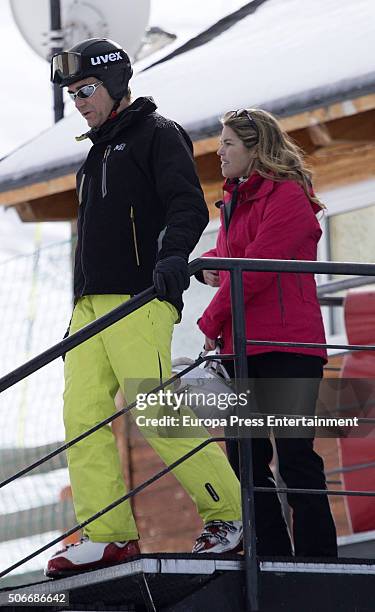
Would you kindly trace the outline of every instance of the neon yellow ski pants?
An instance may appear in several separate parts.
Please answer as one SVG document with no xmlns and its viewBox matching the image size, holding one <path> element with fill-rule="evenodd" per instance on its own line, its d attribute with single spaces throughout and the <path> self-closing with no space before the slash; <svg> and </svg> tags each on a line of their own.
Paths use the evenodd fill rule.
<svg viewBox="0 0 375 612">
<path fill-rule="evenodd" d="M 67 441 L 115 413 L 114 398 L 119 385 L 126 397 L 126 380 L 147 378 L 159 380 L 161 368 L 164 381 L 171 376 L 171 342 L 173 326 L 177 317 L 177 310 L 170 303 L 154 300 L 66 354 L 65 365 L 64 420 Z M 106 425 L 68 450 L 68 463 L 74 503 L 77 520 L 81 523 L 126 493 L 119 455 L 111 427 Z M 204 522 L 216 519 L 237 520 L 241 519 L 240 488 L 239 483 L 224 453 L 216 443 L 211 443 L 172 471 L 195 503 L 199 513 Z M 129 501 L 125 501 L 85 527 L 85 533 L 92 541 L 105 542 L 138 539 L 138 533 Z M 74 309 L 70 330 L 70 335 L 129 299 L 129 295 L 93 295 L 80 298 Z M 197 446 L 207 435 L 206 430 L 199 430 L 197 439 L 178 437 L 159 437 L 154 434 L 148 437 L 148 441 L 167 466 Z M 141 413 L 147 416 L 148 408 Z"/>
</svg>

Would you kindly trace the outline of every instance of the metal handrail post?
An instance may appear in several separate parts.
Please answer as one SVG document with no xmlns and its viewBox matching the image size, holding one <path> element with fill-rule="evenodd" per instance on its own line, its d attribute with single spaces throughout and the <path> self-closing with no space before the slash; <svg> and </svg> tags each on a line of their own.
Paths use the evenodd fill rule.
<svg viewBox="0 0 375 612">
<path fill-rule="evenodd" d="M 244 549 L 244 558 L 246 593 L 246 612 L 258 612 L 259 608 L 258 601 L 258 568 L 256 554 L 256 536 L 254 490 L 252 451 L 252 438 L 238 438 L 239 451 L 242 510 Z M 237 394 L 242 381 L 248 378 L 248 373 L 246 347 L 246 331 L 244 307 L 244 295 L 242 270 L 238 268 L 231 271 L 231 296 L 233 333 L 234 363 L 236 386 Z"/>
<path fill-rule="evenodd" d="M 61 53 L 63 51 L 64 41 L 64 36 L 62 31 L 61 16 L 61 4 L 60 0 L 50 0 L 50 17 L 51 41 L 52 45 L 51 52 L 51 56 L 57 53 Z M 64 101 L 62 88 L 55 82 L 53 85 L 54 109 L 54 119 L 55 123 L 59 122 L 64 116 Z"/>
</svg>

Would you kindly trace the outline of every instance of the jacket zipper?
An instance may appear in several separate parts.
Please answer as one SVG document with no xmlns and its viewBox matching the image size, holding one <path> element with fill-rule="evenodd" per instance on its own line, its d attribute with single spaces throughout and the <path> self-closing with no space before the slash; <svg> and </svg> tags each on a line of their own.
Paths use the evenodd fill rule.
<svg viewBox="0 0 375 612">
<path fill-rule="evenodd" d="M 131 206 L 130 211 L 130 216 L 132 224 L 133 238 L 135 252 L 137 264 L 139 267 L 140 265 L 139 253 L 138 248 L 137 237 L 135 221 L 134 212 L 133 206 Z"/>
<path fill-rule="evenodd" d="M 232 257 L 229 245 L 229 240 L 228 242 L 229 234 L 229 227 L 230 226 L 226 227 L 225 218 L 225 213 L 223 208 L 221 211 L 222 216 L 223 214 L 222 222 L 225 228 L 226 245 L 229 258 L 230 257 Z M 225 204 L 224 205 L 225 207 Z"/>
<path fill-rule="evenodd" d="M 105 198 L 107 194 L 107 162 L 109 155 L 111 151 L 111 145 L 108 145 L 105 150 L 103 158 L 102 167 L 102 197 Z"/>
<path fill-rule="evenodd" d="M 281 274 L 279 273 L 277 274 L 278 294 L 279 302 L 281 315 L 282 325 L 285 326 L 285 311 L 283 302 L 282 291 L 281 278 Z"/>
<path fill-rule="evenodd" d="M 83 197 L 83 189 L 86 176 L 87 175 L 83 174 L 82 177 L 80 184 L 78 196 L 79 205 L 83 204 L 82 203 Z"/>
</svg>

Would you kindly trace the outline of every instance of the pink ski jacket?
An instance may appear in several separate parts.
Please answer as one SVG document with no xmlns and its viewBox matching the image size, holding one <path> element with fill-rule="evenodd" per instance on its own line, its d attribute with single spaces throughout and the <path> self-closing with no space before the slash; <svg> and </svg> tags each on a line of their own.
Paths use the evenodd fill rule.
<svg viewBox="0 0 375 612">
<path fill-rule="evenodd" d="M 224 207 L 229 205 L 235 184 L 227 181 L 224 186 L 224 201 L 221 207 L 221 224 L 215 248 L 205 253 L 202 257 L 220 257 L 298 260 L 316 261 L 317 255 L 317 245 L 322 233 L 316 214 L 320 209 L 317 205 L 312 205 L 301 186 L 294 181 L 278 182 L 266 179 L 255 173 L 239 185 L 237 204 L 226 232 L 224 218 Z M 320 306 L 318 302 L 314 275 L 305 273 L 244 272 L 243 277 L 244 281 L 245 311 L 247 339 L 290 342 L 325 343 L 325 335 Z M 230 274 L 220 270 L 220 287 L 198 322 L 199 327 L 206 336 L 212 339 L 223 337 L 223 353 L 233 353 L 230 290 Z M 247 346 L 247 354 L 258 354 L 273 351 L 282 351 L 319 356 L 326 360 L 327 355 L 324 349 L 284 347 Z"/>
</svg>

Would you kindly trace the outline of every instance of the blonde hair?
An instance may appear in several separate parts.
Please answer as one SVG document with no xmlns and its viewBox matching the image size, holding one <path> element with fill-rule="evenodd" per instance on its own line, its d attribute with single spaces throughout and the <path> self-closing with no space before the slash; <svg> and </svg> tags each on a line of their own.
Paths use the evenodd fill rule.
<svg viewBox="0 0 375 612">
<path fill-rule="evenodd" d="M 309 200 L 324 209 L 325 205 L 315 196 L 311 194 L 311 183 L 312 173 L 305 164 L 303 151 L 282 128 L 276 118 L 270 113 L 261 109 L 254 109 L 253 108 L 227 112 L 221 119 L 222 124 L 231 128 L 241 140 L 246 148 L 256 147 L 256 156 L 251 164 L 251 172 L 255 171 L 263 177 L 275 181 L 294 180 L 301 186 Z"/>
</svg>

